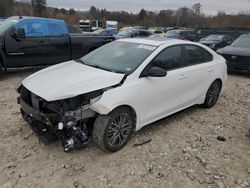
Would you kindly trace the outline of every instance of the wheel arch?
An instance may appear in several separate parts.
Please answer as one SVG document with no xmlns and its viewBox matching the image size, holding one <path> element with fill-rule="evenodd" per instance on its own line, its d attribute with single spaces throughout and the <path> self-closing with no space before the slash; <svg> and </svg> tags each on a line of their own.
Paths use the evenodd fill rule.
<svg viewBox="0 0 250 188">
<path fill-rule="evenodd" d="M 135 124 L 136 126 L 139 121 L 139 116 L 134 107 L 131 105 L 124 103 L 119 103 L 121 104 L 112 105 L 114 106 L 99 105 L 95 104 L 91 105 L 90 109 L 91 109 L 97 113 L 98 114 L 103 115 L 107 115 L 116 109 L 121 107 L 125 107 L 129 109 L 132 113 L 134 117 L 135 121 Z"/>
<path fill-rule="evenodd" d="M 132 106 L 125 104 L 122 105 L 120 105 L 116 107 L 111 111 L 113 111 L 118 108 L 124 107 L 128 109 L 132 112 L 135 122 L 135 126 L 137 122 L 137 115 L 135 110 Z"/>
<path fill-rule="evenodd" d="M 218 78 L 214 80 L 211 84 L 216 81 L 220 81 L 219 82 L 221 85 L 222 88 L 223 83 L 221 78 Z"/>
</svg>

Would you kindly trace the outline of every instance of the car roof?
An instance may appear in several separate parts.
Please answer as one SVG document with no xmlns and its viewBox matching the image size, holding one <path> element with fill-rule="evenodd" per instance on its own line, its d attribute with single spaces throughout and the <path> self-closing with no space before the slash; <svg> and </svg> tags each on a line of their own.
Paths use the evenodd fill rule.
<svg viewBox="0 0 250 188">
<path fill-rule="evenodd" d="M 29 19 L 33 19 L 46 20 L 60 21 L 64 21 L 63 20 L 50 18 L 37 17 L 29 16 L 14 16 L 10 17 L 7 19 L 20 20 L 27 19 L 25 20 Z"/>
<path fill-rule="evenodd" d="M 180 40 L 178 39 L 171 39 L 171 40 L 163 38 L 164 37 L 156 37 L 154 38 L 131 38 L 119 39 L 118 41 L 124 42 L 137 43 L 147 45 L 156 46 L 160 46 L 164 44 L 174 45 L 175 44 L 189 43 L 192 44 L 192 42 Z"/>
</svg>

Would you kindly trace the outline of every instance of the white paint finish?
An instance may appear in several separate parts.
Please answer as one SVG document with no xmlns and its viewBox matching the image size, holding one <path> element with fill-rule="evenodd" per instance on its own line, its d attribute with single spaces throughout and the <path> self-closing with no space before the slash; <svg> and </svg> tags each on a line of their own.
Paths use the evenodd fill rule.
<svg viewBox="0 0 250 188">
<path fill-rule="evenodd" d="M 220 78 L 223 84 L 227 77 L 227 70 L 224 58 L 205 46 L 201 44 L 185 41 L 178 40 L 158 41 L 146 39 L 122 39 L 123 42 L 132 42 L 147 45 L 157 46 L 153 53 L 128 77 L 122 85 L 104 92 L 100 99 L 90 106 L 91 109 L 101 114 L 107 114 L 117 107 L 123 105 L 127 105 L 132 107 L 136 114 L 136 131 L 146 125 L 176 112 L 184 109 L 195 104 L 200 104 L 204 102 L 205 96 L 208 89 L 211 84 L 215 79 Z M 124 75 L 100 70 L 72 62 L 54 66 L 50 68 L 41 71 L 27 78 L 23 83 L 28 89 L 47 100 L 56 100 L 70 97 L 114 85 L 120 82 Z M 145 78 L 139 78 L 140 74 L 151 60 L 161 51 L 165 48 L 177 44 L 193 44 L 207 49 L 215 58 L 212 62 L 186 67 L 174 70 L 168 72 L 166 77 L 156 78 L 149 77 Z M 44 81 L 49 83 L 41 85 Z"/>
<path fill-rule="evenodd" d="M 219 78 L 224 82 L 227 78 L 227 69 L 224 58 L 209 48 L 204 45 L 192 42 L 179 40 L 161 41 L 161 44 L 155 44 L 159 42 L 150 40 L 144 39 L 133 39 L 133 42 L 142 44 L 159 46 L 137 69 L 134 73 L 128 76 L 125 82 L 122 86 L 105 92 L 99 101 L 90 106 L 90 108 L 101 114 L 107 114 L 115 108 L 122 105 L 129 105 L 135 110 L 137 118 L 136 131 L 148 124 L 196 104 L 201 104 L 204 102 L 206 93 L 209 87 L 213 81 Z M 140 74 L 149 62 L 161 51 L 167 47 L 176 44 L 193 44 L 204 48 L 211 53 L 214 57 L 213 61 L 211 62 L 183 68 L 171 71 L 168 71 L 168 75 L 166 77 L 158 78 L 139 78 Z M 181 75 L 185 75 L 186 79 L 179 79 Z M 125 42 L 129 42 L 131 39 L 123 40 Z M 214 71 L 210 71 L 211 68 Z"/>
<path fill-rule="evenodd" d="M 25 87 L 37 95 L 43 98 L 48 101 L 52 101 L 57 100 L 69 98 L 82 94 L 101 89 L 118 84 L 122 79 L 125 75 L 110 72 L 95 68 L 78 63 L 74 61 L 70 61 L 68 62 L 62 63 L 42 70 L 26 78 L 22 83 Z"/>
</svg>

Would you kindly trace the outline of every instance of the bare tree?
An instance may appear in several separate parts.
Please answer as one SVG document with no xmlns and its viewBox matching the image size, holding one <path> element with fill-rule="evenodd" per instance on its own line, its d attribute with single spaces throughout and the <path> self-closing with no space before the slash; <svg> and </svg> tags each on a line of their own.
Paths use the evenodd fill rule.
<svg viewBox="0 0 250 188">
<path fill-rule="evenodd" d="M 201 9 L 202 5 L 199 3 L 195 3 L 192 8 L 196 15 L 200 15 L 201 11 Z"/>
<path fill-rule="evenodd" d="M 14 0 L 0 0 L 0 16 L 2 17 L 6 17 L 11 15 L 14 7 L 14 2 L 15 4 Z"/>
<path fill-rule="evenodd" d="M 33 9 L 34 14 L 37 16 L 42 16 L 45 10 L 46 10 L 47 0 L 31 0 L 31 4 Z"/>
</svg>

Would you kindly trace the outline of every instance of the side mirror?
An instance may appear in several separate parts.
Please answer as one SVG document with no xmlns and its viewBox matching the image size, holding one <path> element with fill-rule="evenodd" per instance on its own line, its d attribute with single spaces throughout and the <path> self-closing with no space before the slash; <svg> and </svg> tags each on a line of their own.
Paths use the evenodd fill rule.
<svg viewBox="0 0 250 188">
<path fill-rule="evenodd" d="M 23 28 L 18 28 L 17 32 L 15 32 L 11 35 L 15 38 L 18 39 L 24 39 L 25 37 L 25 29 Z"/>
<path fill-rule="evenodd" d="M 165 77 L 167 75 L 167 71 L 159 67 L 152 67 L 150 68 L 145 70 L 142 75 L 144 77 Z"/>
</svg>

